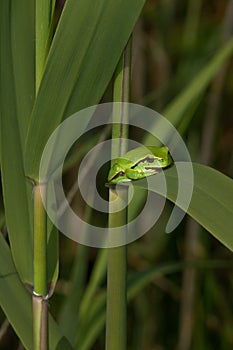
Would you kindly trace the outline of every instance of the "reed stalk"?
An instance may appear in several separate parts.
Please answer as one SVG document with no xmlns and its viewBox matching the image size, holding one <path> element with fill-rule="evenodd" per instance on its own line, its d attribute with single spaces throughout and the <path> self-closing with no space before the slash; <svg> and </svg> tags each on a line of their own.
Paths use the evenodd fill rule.
<svg viewBox="0 0 233 350">
<path fill-rule="evenodd" d="M 48 300 L 47 293 L 48 295 L 47 284 L 47 256 L 46 252 L 47 242 L 47 218 L 45 209 L 42 200 L 42 195 L 46 195 L 46 185 L 42 184 L 43 185 L 36 185 L 34 188 L 34 279 L 33 302 L 33 336 L 34 350 L 46 350 L 48 347 Z"/>
<path fill-rule="evenodd" d="M 109 248 L 108 253 L 107 288 L 107 308 L 106 331 L 106 350 L 126 350 L 127 346 L 127 300 L 126 296 L 127 256 L 127 249 L 125 245 L 119 247 Z M 121 58 L 117 68 L 114 84 L 114 102 L 129 102 L 130 71 L 131 57 L 131 39 Z M 118 142 L 113 146 L 111 155 L 112 159 L 125 153 L 127 148 L 128 125 L 124 124 L 128 119 L 127 110 L 120 104 L 116 104 L 113 111 L 113 121 L 112 138 L 117 138 Z M 109 228 L 119 226 L 119 234 L 127 234 L 126 230 L 127 224 L 127 209 L 121 210 L 116 206 L 121 202 L 117 201 L 119 192 L 110 187 L 109 192 L 109 204 L 110 208 L 109 221 Z M 126 202 L 128 193 L 127 188 L 121 187 L 121 198 Z M 114 213 L 111 212 L 114 206 Z"/>
</svg>

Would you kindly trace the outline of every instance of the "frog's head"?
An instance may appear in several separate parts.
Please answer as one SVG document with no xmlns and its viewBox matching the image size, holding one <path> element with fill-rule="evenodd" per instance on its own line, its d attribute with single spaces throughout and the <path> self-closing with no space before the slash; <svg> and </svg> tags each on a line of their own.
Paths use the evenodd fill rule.
<svg viewBox="0 0 233 350">
<path fill-rule="evenodd" d="M 153 162 L 155 167 L 162 168 L 160 169 L 166 168 L 173 164 L 173 159 L 169 151 L 168 147 L 164 146 L 157 149 L 149 146 L 148 149 L 152 149 L 153 151 L 154 157 L 155 157 Z"/>
</svg>

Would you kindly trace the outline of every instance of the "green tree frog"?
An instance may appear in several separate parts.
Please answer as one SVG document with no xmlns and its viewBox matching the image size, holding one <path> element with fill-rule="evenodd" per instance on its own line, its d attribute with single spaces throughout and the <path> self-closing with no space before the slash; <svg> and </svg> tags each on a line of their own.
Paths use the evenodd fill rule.
<svg viewBox="0 0 233 350">
<path fill-rule="evenodd" d="M 132 150 L 128 152 L 123 156 L 115 159 L 109 172 L 108 177 L 108 185 L 114 185 L 118 183 L 131 181 L 144 178 L 148 176 L 153 175 L 166 168 L 173 164 L 173 160 L 167 147 L 166 146 L 160 147 L 147 146 L 145 147 L 139 147 Z"/>
</svg>

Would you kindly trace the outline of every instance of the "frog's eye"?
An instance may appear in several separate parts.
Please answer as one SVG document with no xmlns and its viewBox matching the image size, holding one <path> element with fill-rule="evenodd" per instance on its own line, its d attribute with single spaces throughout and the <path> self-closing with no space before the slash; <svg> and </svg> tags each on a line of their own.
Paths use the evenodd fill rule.
<svg viewBox="0 0 233 350">
<path fill-rule="evenodd" d="M 147 157 L 146 160 L 148 163 L 153 163 L 154 162 L 154 158 L 152 157 Z"/>
</svg>

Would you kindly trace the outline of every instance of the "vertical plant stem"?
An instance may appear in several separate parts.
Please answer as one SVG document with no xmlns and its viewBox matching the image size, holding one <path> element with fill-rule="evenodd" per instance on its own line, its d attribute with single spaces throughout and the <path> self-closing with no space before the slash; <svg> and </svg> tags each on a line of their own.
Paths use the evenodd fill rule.
<svg viewBox="0 0 233 350">
<path fill-rule="evenodd" d="M 46 196 L 46 184 L 36 184 L 34 188 L 34 279 L 33 302 L 33 336 L 34 350 L 46 350 L 48 347 L 48 300 L 47 296 L 48 292 L 47 285 L 47 215 L 44 208 L 41 195 Z M 38 92 L 42 78 L 52 32 L 52 26 L 55 3 L 55 0 L 36 0 L 35 5 L 35 79 L 36 95 Z"/>
<path fill-rule="evenodd" d="M 46 195 L 46 184 L 41 185 L 36 185 L 34 188 L 34 280 L 33 303 L 33 332 L 34 350 L 46 350 L 48 347 L 48 317 L 47 302 L 48 304 L 47 295 L 48 292 L 47 287 L 47 258 L 46 254 L 47 240 L 47 229 L 46 212 L 44 208 L 41 195 Z"/>
<path fill-rule="evenodd" d="M 109 249 L 108 254 L 107 289 L 107 309 L 106 332 L 106 350 L 126 350 L 127 346 L 127 340 L 126 336 L 127 330 L 127 309 L 126 286 L 127 260 L 127 250 L 125 245 L 118 247 Z M 114 84 L 114 102 L 125 102 L 129 101 L 130 72 L 131 56 L 131 39 L 122 56 L 117 68 Z M 112 159 L 123 154 L 126 150 L 127 146 L 128 127 L 124 123 L 128 118 L 127 111 L 124 105 L 118 104 L 114 106 L 113 117 L 113 126 L 112 137 L 119 140 L 112 148 Z M 110 208 L 109 221 L 109 228 L 119 226 L 119 235 L 123 229 L 126 235 L 127 209 L 120 210 L 118 194 L 113 187 L 109 189 L 109 204 Z M 122 192 L 121 198 L 125 201 L 127 200 L 127 187 L 117 190 Z M 125 227 L 120 229 L 120 226 Z"/>
<path fill-rule="evenodd" d="M 126 246 L 117 247 L 109 249 L 107 279 L 108 277 L 107 294 L 107 310 L 106 333 L 106 350 L 115 350 L 120 349 L 124 350 L 127 348 L 126 331 L 127 311 L 126 288 L 127 253 L 126 250 Z M 121 212 L 118 214 L 111 214 L 109 220 L 109 226 L 111 227 L 115 222 L 119 225 L 125 225 L 126 219 L 125 211 Z M 110 192 L 110 200 L 114 200 L 118 195 L 112 189 Z"/>
<path fill-rule="evenodd" d="M 47 296 L 47 269 L 46 244 L 47 240 L 46 233 L 46 213 L 43 204 L 41 196 L 41 191 L 45 193 L 46 189 L 46 185 L 36 185 L 34 189 L 34 290 L 38 295 L 42 295 Z"/>
</svg>

